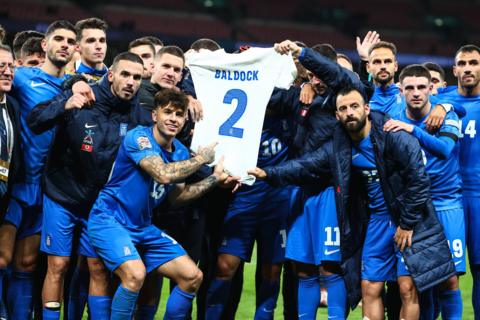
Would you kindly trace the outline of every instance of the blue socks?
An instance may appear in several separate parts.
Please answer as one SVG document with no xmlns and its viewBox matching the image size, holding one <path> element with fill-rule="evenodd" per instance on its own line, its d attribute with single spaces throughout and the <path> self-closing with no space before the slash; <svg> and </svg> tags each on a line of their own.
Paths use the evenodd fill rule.
<svg viewBox="0 0 480 320">
<path fill-rule="evenodd" d="M 151 306 L 149 305 L 138 305 L 135 318 L 138 320 L 153 320 L 157 311 L 158 305 Z"/>
<path fill-rule="evenodd" d="M 89 313 L 91 319 L 100 320 L 110 320 L 110 312 L 112 304 L 112 298 L 109 296 L 93 296 L 89 295 L 88 298 Z"/>
<path fill-rule="evenodd" d="M 181 290 L 177 285 L 172 291 L 169 298 L 167 302 L 166 309 L 164 317 L 164 320 L 177 320 L 186 319 L 188 314 L 190 313 L 191 305 L 192 307 L 192 302 L 195 296 L 194 294 L 191 294 Z"/>
<path fill-rule="evenodd" d="M 111 320 L 130 320 L 132 317 L 135 309 L 136 303 L 139 293 L 131 291 L 125 288 L 120 284 L 113 298 L 111 308 Z"/>
<path fill-rule="evenodd" d="M 455 320 L 462 320 L 462 311 L 463 311 L 461 294 L 460 290 L 444 290 L 446 291 L 441 291 L 439 295 L 440 299 L 440 303 L 442 319 Z"/>
<path fill-rule="evenodd" d="M 71 279 L 69 292 L 68 311 L 68 320 L 80 320 L 82 319 L 88 294 L 89 280 L 89 272 L 85 270 L 81 270 L 76 268 L 73 274 Z"/>
<path fill-rule="evenodd" d="M 4 301 L 4 292 L 5 280 L 7 273 L 8 275 L 8 270 L 3 268 L 0 268 L 0 317 L 3 318 L 7 319 L 7 310 L 6 305 Z"/>
<path fill-rule="evenodd" d="M 9 314 L 12 319 L 30 319 L 32 315 L 32 306 L 33 278 L 33 273 L 27 272 L 13 271 L 10 281 L 8 289 L 7 298 L 7 302 Z"/>
<path fill-rule="evenodd" d="M 480 319 L 480 265 L 471 265 L 471 270 L 473 279 L 472 300 L 472 304 L 474 309 L 475 319 Z"/>
<path fill-rule="evenodd" d="M 275 281 L 262 281 L 261 286 L 259 292 L 259 299 L 258 297 L 259 304 L 257 309 L 255 313 L 254 319 L 259 320 L 268 320 L 273 319 L 273 316 L 277 301 L 279 293 L 280 287 L 280 283 Z"/>
<path fill-rule="evenodd" d="M 207 293 L 206 309 L 206 313 L 205 320 L 212 320 L 221 319 L 222 313 L 227 302 L 230 294 L 231 281 L 227 281 L 215 278 L 211 283 Z"/>
<path fill-rule="evenodd" d="M 316 314 L 319 306 L 320 300 L 320 287 L 319 276 L 313 276 L 305 278 L 298 277 L 298 317 L 304 320 L 316 319 Z"/>
<path fill-rule="evenodd" d="M 60 310 L 52 310 L 44 307 L 42 312 L 43 318 L 45 320 L 59 320 L 60 318 Z"/>
<path fill-rule="evenodd" d="M 345 285 L 343 277 L 337 274 L 329 275 L 328 276 L 320 275 L 320 281 L 324 284 L 327 289 L 328 295 L 328 318 L 341 319 L 346 319 L 347 315 L 347 294 Z"/>
</svg>

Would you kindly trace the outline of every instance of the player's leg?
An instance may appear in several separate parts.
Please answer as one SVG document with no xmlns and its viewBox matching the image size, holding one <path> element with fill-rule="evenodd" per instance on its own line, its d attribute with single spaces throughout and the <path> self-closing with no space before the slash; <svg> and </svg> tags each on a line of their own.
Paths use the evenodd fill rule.
<svg viewBox="0 0 480 320">
<path fill-rule="evenodd" d="M 0 287 L 0 318 L 7 319 L 7 311 L 6 304 L 3 298 L 4 297 L 4 293 L 8 271 L 8 267 L 12 260 L 15 243 L 15 240 L 17 231 L 17 227 L 9 222 L 5 221 L 0 225 Z"/>
<path fill-rule="evenodd" d="M 82 319 L 86 304 L 87 303 L 90 277 L 88 270 L 88 266 L 86 257 L 82 256 L 78 256 L 76 266 L 70 281 L 70 287 L 68 301 L 68 313 L 67 320 L 80 320 Z"/>
<path fill-rule="evenodd" d="M 401 276 L 397 278 L 398 285 L 399 283 L 400 294 L 402 301 L 402 307 L 400 313 L 400 319 L 418 319 L 420 312 L 419 304 L 418 295 L 415 285 L 411 276 Z"/>
<path fill-rule="evenodd" d="M 470 268 L 473 280 L 472 293 L 472 303 L 475 315 L 475 319 L 480 319 L 480 233 L 477 231 L 480 230 L 480 198 L 476 197 L 468 197 L 464 196 L 464 207 L 466 230 L 466 240 L 469 258 Z"/>
<path fill-rule="evenodd" d="M 307 264 L 296 261 L 291 261 L 294 271 L 298 278 L 298 317 L 302 319 L 316 319 L 317 310 L 320 302 L 320 285 L 318 271 L 318 267 L 312 264 Z"/>
<path fill-rule="evenodd" d="M 128 260 L 122 263 L 114 272 L 120 279 L 121 283 L 118 287 L 112 299 L 111 314 L 110 319 L 131 319 L 134 312 L 138 295 L 146 276 L 146 269 L 141 259 L 137 259 L 133 260 Z"/>
<path fill-rule="evenodd" d="M 382 298 L 382 293 L 384 286 L 384 282 L 377 282 L 366 280 L 362 280 L 361 286 L 362 292 L 362 311 L 363 317 L 370 319 L 384 319 L 384 308 Z"/>
<path fill-rule="evenodd" d="M 347 315 L 347 296 L 346 289 L 340 266 L 341 259 L 340 244 L 340 231 L 338 225 L 334 191 L 333 187 L 329 187 L 317 197 L 316 210 L 309 209 L 307 212 L 313 242 L 313 249 L 316 262 L 321 262 L 320 273 L 320 284 L 327 289 L 328 297 L 328 316 L 337 319 L 345 319 Z"/>
<path fill-rule="evenodd" d="M 465 228 L 464 213 L 462 208 L 457 209 L 437 211 L 438 218 L 444 229 L 445 234 L 449 243 L 456 270 L 458 275 L 464 274 L 466 272 L 465 239 Z M 462 319 L 462 310 L 463 312 L 461 293 L 459 287 L 459 281 L 458 276 L 453 276 L 438 287 L 438 295 L 440 308 L 443 319 Z"/>
<path fill-rule="evenodd" d="M 137 309 L 135 315 L 136 319 L 143 320 L 153 320 L 158 308 L 163 281 L 163 276 L 156 272 L 148 273 L 145 281 L 140 293 L 137 303 Z"/>
<path fill-rule="evenodd" d="M 90 315 L 92 319 L 105 320 L 109 319 L 112 300 L 110 289 L 110 274 L 104 263 L 97 257 L 91 257 L 91 254 L 87 259 L 89 273 L 90 275 L 88 291 L 88 304 Z"/>
<path fill-rule="evenodd" d="M 243 261 L 249 261 L 252 253 L 255 236 L 256 217 L 250 212 L 236 212 L 230 209 L 223 225 L 223 238 L 217 259 L 215 277 L 211 282 L 207 294 L 207 303 L 206 320 L 220 319 L 223 311 L 228 301 L 231 288 L 232 280 L 242 260 Z"/>
</svg>

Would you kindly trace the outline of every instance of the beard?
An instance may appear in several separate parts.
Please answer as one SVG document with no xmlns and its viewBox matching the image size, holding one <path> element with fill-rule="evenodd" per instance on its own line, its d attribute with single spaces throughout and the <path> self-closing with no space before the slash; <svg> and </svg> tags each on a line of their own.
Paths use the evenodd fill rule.
<svg viewBox="0 0 480 320">
<path fill-rule="evenodd" d="M 388 84 L 392 79 L 393 77 L 389 72 L 388 75 L 386 78 L 375 77 L 375 81 L 382 85 Z"/>
<path fill-rule="evenodd" d="M 366 123 L 366 115 L 362 115 L 364 116 L 358 119 L 354 118 L 347 118 L 343 123 L 343 124 L 345 128 L 348 132 L 356 133 L 360 131 L 365 127 Z"/>
<path fill-rule="evenodd" d="M 71 59 L 71 56 L 66 58 L 65 60 L 57 58 L 54 53 L 49 52 L 47 55 L 48 60 L 50 60 L 50 62 L 58 68 L 60 69 L 66 66 Z"/>
</svg>

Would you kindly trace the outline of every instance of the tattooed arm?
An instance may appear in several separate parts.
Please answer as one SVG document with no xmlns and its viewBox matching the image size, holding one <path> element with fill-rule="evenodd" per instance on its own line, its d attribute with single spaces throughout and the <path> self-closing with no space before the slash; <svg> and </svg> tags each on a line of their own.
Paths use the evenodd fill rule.
<svg viewBox="0 0 480 320">
<path fill-rule="evenodd" d="M 163 184 L 168 184 L 181 182 L 196 171 L 203 165 L 213 162 L 215 155 L 215 149 L 216 143 L 215 143 L 206 147 L 200 147 L 196 156 L 190 159 L 183 161 L 169 163 L 165 163 L 160 156 L 149 156 L 141 160 L 139 164 L 141 168 L 151 176 L 156 182 Z"/>
<path fill-rule="evenodd" d="M 224 171 L 223 164 L 223 156 L 215 167 L 213 174 L 202 180 L 196 183 L 187 185 L 183 184 L 177 185 L 176 189 L 170 193 L 170 197 L 169 198 L 170 202 L 177 206 L 183 205 L 189 202 L 199 198 L 205 194 L 209 191 L 214 187 L 228 179 L 233 179 L 238 181 L 241 178 L 237 177 L 231 177 Z"/>
</svg>

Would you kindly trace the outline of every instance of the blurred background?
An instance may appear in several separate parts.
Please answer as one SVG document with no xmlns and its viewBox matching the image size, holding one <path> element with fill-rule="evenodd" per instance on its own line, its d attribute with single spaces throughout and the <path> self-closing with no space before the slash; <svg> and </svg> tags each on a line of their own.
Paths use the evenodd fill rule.
<svg viewBox="0 0 480 320">
<path fill-rule="evenodd" d="M 49 23 L 58 19 L 74 21 L 94 16 L 107 20 L 109 27 L 107 64 L 115 54 L 126 49 L 129 41 L 145 35 L 156 35 L 166 44 L 176 44 L 186 50 L 194 40 L 203 37 L 211 38 L 219 42 L 229 53 L 242 45 L 269 46 L 276 42 L 286 39 L 302 41 L 309 46 L 319 43 L 330 43 L 340 52 L 347 54 L 354 62 L 359 60 L 355 50 L 355 36 L 363 37 L 369 29 L 380 32 L 381 39 L 395 43 L 399 52 L 399 63 L 403 65 L 417 62 L 434 61 L 445 67 L 449 76 L 455 51 L 460 46 L 467 43 L 480 44 L 480 0 L 366 0 L 358 1 L 336 0 L 299 0 L 293 1 L 279 0 L 275 1 L 265 0 L 102 0 L 95 1 L 75 0 L 67 1 L 45 0 L 0 0 L 0 23 L 7 29 L 7 43 L 11 43 L 15 32 L 28 29 L 44 31 Z"/>
</svg>

